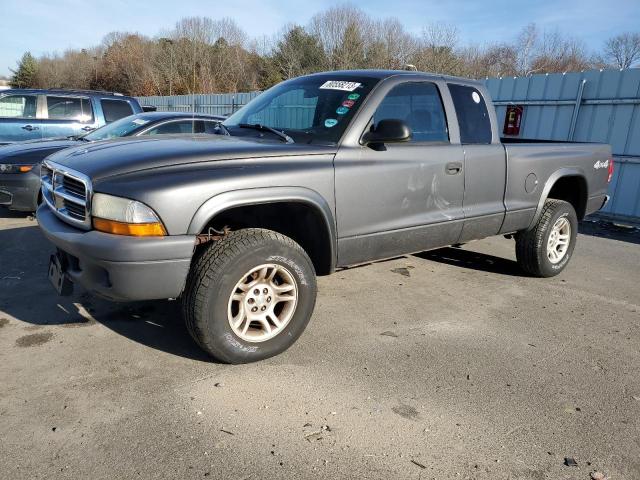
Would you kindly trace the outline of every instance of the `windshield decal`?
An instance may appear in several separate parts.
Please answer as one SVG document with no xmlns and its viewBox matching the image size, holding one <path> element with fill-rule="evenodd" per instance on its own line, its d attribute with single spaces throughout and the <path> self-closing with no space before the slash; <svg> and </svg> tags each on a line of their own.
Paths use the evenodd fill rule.
<svg viewBox="0 0 640 480">
<path fill-rule="evenodd" d="M 355 104 L 355 101 L 351 100 L 345 100 L 342 104 L 343 107 L 350 108 Z"/>
<path fill-rule="evenodd" d="M 346 107 L 342 106 L 338 108 L 337 107 L 336 113 L 339 115 L 344 115 L 349 112 L 349 109 Z"/>
<path fill-rule="evenodd" d="M 337 126 L 338 121 L 337 119 L 329 118 L 331 119 L 326 119 L 324 123 L 325 127 L 330 128 L 335 126 L 336 124 Z"/>
<path fill-rule="evenodd" d="M 149 121 L 144 119 L 135 119 L 131 122 L 137 125 L 144 125 L 148 123 L 149 123 Z"/>
<path fill-rule="evenodd" d="M 347 98 L 350 100 L 354 101 L 359 99 L 360 98 L 360 94 L 356 93 L 350 93 Z"/>
<path fill-rule="evenodd" d="M 357 88 L 361 86 L 361 83 L 356 82 L 342 81 L 327 81 L 318 88 L 322 89 L 326 89 L 337 90 L 352 92 Z"/>
</svg>

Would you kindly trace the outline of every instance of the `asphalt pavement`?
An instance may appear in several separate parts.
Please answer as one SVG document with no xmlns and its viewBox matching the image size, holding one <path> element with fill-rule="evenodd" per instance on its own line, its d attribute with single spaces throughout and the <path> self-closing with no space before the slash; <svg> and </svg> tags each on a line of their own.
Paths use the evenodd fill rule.
<svg viewBox="0 0 640 480">
<path fill-rule="evenodd" d="M 0 479 L 210 478 L 217 479 L 336 478 L 381 479 L 587 479 L 597 471 L 615 479 L 640 479 L 640 232 L 585 223 L 571 265 L 558 277 L 540 280 L 523 275 L 514 262 L 514 242 L 500 237 L 345 270 L 319 280 L 318 305 L 307 330 L 291 350 L 261 363 L 237 366 L 213 363 L 194 345 L 181 321 L 178 301 L 112 304 L 79 291 L 67 298 L 57 297 L 45 276 L 50 249 L 33 220 L 0 211 Z"/>
</svg>

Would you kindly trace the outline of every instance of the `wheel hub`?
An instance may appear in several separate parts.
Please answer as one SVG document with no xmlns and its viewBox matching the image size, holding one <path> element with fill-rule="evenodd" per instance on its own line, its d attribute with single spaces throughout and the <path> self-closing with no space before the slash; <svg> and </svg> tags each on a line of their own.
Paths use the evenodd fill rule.
<svg viewBox="0 0 640 480">
<path fill-rule="evenodd" d="M 554 224 L 549 235 L 547 246 L 547 254 L 549 261 L 553 264 L 557 264 L 565 257 L 568 250 L 571 237 L 571 225 L 569 221 L 566 217 L 560 217 Z"/>
<path fill-rule="evenodd" d="M 269 308 L 272 308 L 274 295 L 271 287 L 264 283 L 257 283 L 249 291 L 246 295 L 245 302 L 245 307 L 250 314 L 260 314 L 264 312 Z"/>
<path fill-rule="evenodd" d="M 264 264 L 250 270 L 238 282 L 231 293 L 228 306 L 228 321 L 235 334 L 242 339 L 248 342 L 259 342 L 267 340 L 279 334 L 291 320 L 297 306 L 298 290 L 296 282 L 292 274 L 283 266 L 276 264 Z"/>
</svg>

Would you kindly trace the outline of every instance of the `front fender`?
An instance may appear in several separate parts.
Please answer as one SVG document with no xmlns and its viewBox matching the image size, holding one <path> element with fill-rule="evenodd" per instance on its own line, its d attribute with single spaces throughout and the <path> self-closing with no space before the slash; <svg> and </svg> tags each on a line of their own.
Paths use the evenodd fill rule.
<svg viewBox="0 0 640 480">
<path fill-rule="evenodd" d="M 237 207 L 269 203 L 288 202 L 295 202 L 304 203 L 310 206 L 320 213 L 325 223 L 329 233 L 332 264 L 331 269 L 335 267 L 337 238 L 335 218 L 327 201 L 316 191 L 303 187 L 282 187 L 267 187 L 229 191 L 213 196 L 198 208 L 191 221 L 187 233 L 193 235 L 199 234 L 213 218 L 226 210 Z"/>
</svg>

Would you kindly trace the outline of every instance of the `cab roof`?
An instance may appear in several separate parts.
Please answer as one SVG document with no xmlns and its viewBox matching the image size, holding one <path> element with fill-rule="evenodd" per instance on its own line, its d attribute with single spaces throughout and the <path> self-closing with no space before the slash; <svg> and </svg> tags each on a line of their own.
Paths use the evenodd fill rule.
<svg viewBox="0 0 640 480">
<path fill-rule="evenodd" d="M 483 83 L 477 80 L 463 77 L 458 77 L 434 73 L 409 70 L 397 70 L 375 69 L 357 69 L 355 70 L 344 70 L 320 72 L 308 75 L 308 77 L 318 76 L 341 75 L 356 77 L 373 78 L 371 79 L 383 80 L 387 78 L 398 76 L 406 76 L 432 78 L 436 77 L 448 81 L 452 81 L 461 83 L 478 85 Z"/>
</svg>

